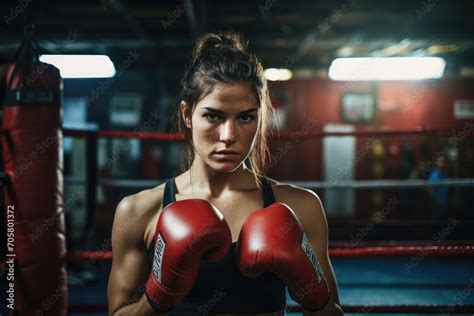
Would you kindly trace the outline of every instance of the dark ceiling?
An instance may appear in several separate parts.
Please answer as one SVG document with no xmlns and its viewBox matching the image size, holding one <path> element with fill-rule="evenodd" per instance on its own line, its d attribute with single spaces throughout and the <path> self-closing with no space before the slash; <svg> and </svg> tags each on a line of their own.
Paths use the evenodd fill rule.
<svg viewBox="0 0 474 316">
<path fill-rule="evenodd" d="M 24 22 L 29 20 L 37 24 L 37 37 L 41 47 L 63 53 L 102 53 L 110 55 L 116 64 L 133 54 L 141 56 L 133 66 L 142 69 L 162 67 L 172 72 L 181 72 L 188 53 L 196 36 L 207 31 L 232 30 L 242 33 L 266 67 L 285 67 L 313 71 L 327 68 L 333 58 L 341 56 L 443 56 L 450 62 L 452 75 L 474 68 L 474 1 L 461 0 L 455 1 L 426 0 L 422 1 L 401 0 L 397 1 L 359 0 L 331 1 L 272 0 L 252 1 L 164 1 L 82 0 L 58 1 L 19 0 L 1 2 L 0 7 L 2 22 L 0 37 L 0 59 L 5 63 L 15 52 L 22 39 Z"/>
</svg>

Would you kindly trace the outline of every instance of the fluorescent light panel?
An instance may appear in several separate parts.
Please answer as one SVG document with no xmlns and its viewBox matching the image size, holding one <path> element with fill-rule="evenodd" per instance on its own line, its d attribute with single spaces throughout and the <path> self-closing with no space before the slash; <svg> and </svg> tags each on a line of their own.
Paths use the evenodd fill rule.
<svg viewBox="0 0 474 316">
<path fill-rule="evenodd" d="M 333 80 L 361 81 L 368 80 L 418 80 L 442 77 L 446 63 L 442 58 L 436 57 L 389 57 L 387 58 L 338 58 L 333 61 L 329 69 L 329 77 Z"/>
<path fill-rule="evenodd" d="M 274 81 L 286 81 L 292 78 L 292 73 L 289 69 L 281 68 L 269 68 L 264 70 L 264 75 L 267 80 Z"/>
<path fill-rule="evenodd" d="M 115 75 L 116 71 L 113 63 L 108 56 L 104 55 L 40 55 L 40 61 L 51 64 L 58 68 L 63 78 L 103 78 L 112 77 Z"/>
</svg>

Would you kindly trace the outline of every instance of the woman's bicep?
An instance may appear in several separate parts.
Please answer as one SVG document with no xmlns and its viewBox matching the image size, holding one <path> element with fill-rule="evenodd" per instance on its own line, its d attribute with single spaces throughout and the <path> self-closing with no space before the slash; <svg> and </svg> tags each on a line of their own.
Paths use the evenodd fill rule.
<svg viewBox="0 0 474 316">
<path fill-rule="evenodd" d="M 108 292 L 109 308 L 111 312 L 116 310 L 123 306 L 136 302 L 143 294 L 145 290 L 145 285 L 148 275 L 148 264 L 142 253 L 139 251 L 129 250 L 117 259 L 114 253 L 114 257 L 111 272 L 109 279 Z"/>
<path fill-rule="evenodd" d="M 130 212 L 125 208 L 119 204 L 117 208 L 116 214 L 112 231 L 112 242 L 113 258 L 111 272 L 109 277 L 108 292 L 109 310 L 111 315 L 123 306 L 133 303 L 139 300 L 145 291 L 145 286 L 149 271 L 149 267 L 146 248 L 143 242 L 143 236 L 140 229 L 133 227 L 136 223 L 132 226 L 128 227 L 123 225 L 130 217 Z"/>
</svg>

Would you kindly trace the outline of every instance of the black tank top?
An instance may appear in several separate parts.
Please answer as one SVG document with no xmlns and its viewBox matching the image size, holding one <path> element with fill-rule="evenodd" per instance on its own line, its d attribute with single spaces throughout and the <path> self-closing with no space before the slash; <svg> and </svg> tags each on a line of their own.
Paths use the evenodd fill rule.
<svg viewBox="0 0 474 316">
<path fill-rule="evenodd" d="M 213 263 L 201 261 L 198 276 L 193 288 L 183 300 L 169 314 L 170 316 L 183 314 L 202 315 L 209 313 L 235 314 L 242 313 L 267 313 L 285 310 L 286 304 L 285 284 L 273 273 L 265 273 L 257 278 L 248 278 L 242 275 L 238 269 L 236 262 L 236 243 L 233 243 L 229 252 L 221 261 Z M 275 202 L 275 197 L 270 183 L 266 177 L 262 177 L 262 192 L 264 203 L 263 208 Z M 175 196 L 175 183 L 173 177 L 166 182 L 163 198 L 163 208 L 169 204 L 176 201 Z M 154 253 L 154 242 L 149 250 L 150 267 L 152 265 Z"/>
</svg>

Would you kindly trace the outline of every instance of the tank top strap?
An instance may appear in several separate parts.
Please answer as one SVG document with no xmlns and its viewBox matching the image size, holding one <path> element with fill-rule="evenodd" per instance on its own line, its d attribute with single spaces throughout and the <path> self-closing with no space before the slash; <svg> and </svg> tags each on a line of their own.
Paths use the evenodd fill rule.
<svg viewBox="0 0 474 316">
<path fill-rule="evenodd" d="M 262 185 L 262 192 L 264 204 L 263 207 L 267 207 L 271 204 L 276 202 L 276 199 L 270 182 L 268 178 L 264 176 L 261 177 Z"/>
<path fill-rule="evenodd" d="M 163 197 L 163 208 L 172 203 L 176 201 L 175 194 L 175 181 L 174 177 L 169 179 L 168 179 L 165 184 L 164 192 Z"/>
</svg>

